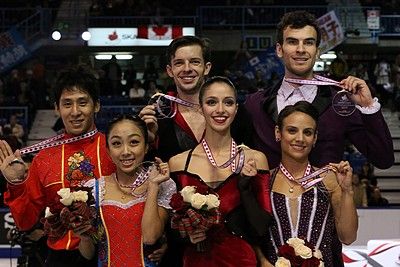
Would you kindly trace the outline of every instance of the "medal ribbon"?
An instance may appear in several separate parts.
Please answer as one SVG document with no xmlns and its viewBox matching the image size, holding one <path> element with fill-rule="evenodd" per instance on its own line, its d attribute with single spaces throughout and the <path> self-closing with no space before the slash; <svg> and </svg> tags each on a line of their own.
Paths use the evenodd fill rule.
<svg viewBox="0 0 400 267">
<path fill-rule="evenodd" d="M 201 143 L 209 161 L 214 167 L 221 168 L 221 169 L 226 168 L 231 165 L 231 170 L 232 172 L 237 174 L 238 173 L 242 170 L 244 163 L 245 156 L 242 148 L 237 149 L 237 146 L 234 140 L 232 138 L 230 152 L 231 158 L 220 166 L 218 166 L 214 158 L 206 140 L 202 139 Z M 238 154 L 239 154 L 239 160 L 237 168 L 235 160 Z"/>
<path fill-rule="evenodd" d="M 147 179 L 148 179 L 153 167 L 154 167 L 154 162 L 153 165 L 149 166 L 147 169 L 143 170 L 140 171 L 135 180 L 131 185 L 124 185 L 120 183 L 116 173 L 115 176 L 116 180 L 120 187 L 127 188 L 131 189 L 131 194 L 135 196 L 139 196 L 134 193 L 134 191 L 144 183 L 145 183 Z M 145 194 L 144 192 L 143 196 Z"/>
<path fill-rule="evenodd" d="M 160 106 L 160 102 L 161 98 L 165 98 L 177 104 L 183 105 L 184 106 L 194 108 L 192 107 L 198 106 L 198 104 L 192 103 L 179 98 L 173 96 L 160 93 L 156 93 L 150 98 L 152 99 L 157 98 L 156 101 L 155 100 L 157 110 L 163 117 L 170 118 L 174 117 L 176 115 L 177 109 L 175 108 L 173 108 L 174 112 L 173 110 L 172 114 L 165 114 L 162 110 Z"/>
<path fill-rule="evenodd" d="M 95 129 L 87 133 L 77 136 L 63 140 L 59 140 L 63 138 L 64 138 L 65 134 L 60 134 L 40 142 L 27 147 L 23 148 L 20 150 L 21 154 L 26 154 L 38 151 L 44 149 L 61 145 L 71 143 L 91 137 L 95 135 L 98 131 L 99 130 Z"/>
<path fill-rule="evenodd" d="M 323 177 L 319 177 L 315 179 L 315 177 L 319 176 L 321 174 L 330 170 L 330 166 L 326 166 L 312 173 L 311 172 L 311 166 L 309 163 L 302 178 L 296 180 L 290 173 L 283 165 L 281 162 L 279 166 L 283 174 L 290 180 L 300 184 L 304 189 L 307 189 L 311 187 L 325 178 Z"/>
<path fill-rule="evenodd" d="M 334 80 L 318 75 L 314 75 L 312 80 L 305 79 L 289 78 L 284 78 L 285 81 L 291 83 L 299 84 L 304 85 L 331 85 L 339 87 L 343 89 L 345 88 L 340 84 L 340 82 Z"/>
</svg>

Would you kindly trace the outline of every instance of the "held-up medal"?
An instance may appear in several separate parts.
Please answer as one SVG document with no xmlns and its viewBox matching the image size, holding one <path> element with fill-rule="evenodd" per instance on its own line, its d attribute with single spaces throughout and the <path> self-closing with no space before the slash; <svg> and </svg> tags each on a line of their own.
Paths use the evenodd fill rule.
<svg viewBox="0 0 400 267">
<path fill-rule="evenodd" d="M 356 108 L 354 103 L 350 98 L 350 94 L 347 90 L 341 90 L 336 93 L 332 100 L 332 107 L 337 114 L 341 116 L 348 116 L 350 115 L 354 112 Z"/>
<path fill-rule="evenodd" d="M 294 83 L 303 85 L 307 84 L 308 85 L 330 85 L 338 87 L 343 88 L 342 90 L 338 91 L 335 95 L 332 100 L 332 107 L 336 114 L 343 116 L 350 116 L 355 111 L 356 107 L 354 103 L 350 97 L 351 93 L 344 89 L 340 83 L 331 79 L 318 75 L 314 75 L 314 79 L 312 80 L 297 79 L 289 78 L 285 78 L 284 80 L 290 83 Z"/>
</svg>

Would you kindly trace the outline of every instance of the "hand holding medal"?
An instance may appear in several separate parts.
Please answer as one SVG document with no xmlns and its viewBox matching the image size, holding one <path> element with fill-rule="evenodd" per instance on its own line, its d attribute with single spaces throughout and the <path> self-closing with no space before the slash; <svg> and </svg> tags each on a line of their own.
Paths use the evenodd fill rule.
<svg viewBox="0 0 400 267">
<path fill-rule="evenodd" d="M 348 81 L 348 78 L 340 82 L 335 81 L 331 79 L 318 75 L 314 75 L 314 79 L 312 80 L 295 79 L 289 78 L 285 78 L 286 82 L 300 84 L 323 85 L 331 85 L 336 86 L 342 88 L 342 90 L 338 91 L 332 100 L 332 108 L 338 115 L 343 116 L 350 116 L 355 111 L 356 107 L 354 103 L 351 99 L 351 94 L 355 91 L 353 82 Z"/>
<path fill-rule="evenodd" d="M 191 103 L 182 99 L 173 96 L 160 93 L 155 93 L 151 98 L 149 102 L 149 105 L 154 105 L 156 109 L 156 114 L 157 119 L 172 118 L 176 115 L 177 109 L 177 104 L 187 107 L 191 107 L 192 108 L 198 106 L 198 104 Z"/>
</svg>

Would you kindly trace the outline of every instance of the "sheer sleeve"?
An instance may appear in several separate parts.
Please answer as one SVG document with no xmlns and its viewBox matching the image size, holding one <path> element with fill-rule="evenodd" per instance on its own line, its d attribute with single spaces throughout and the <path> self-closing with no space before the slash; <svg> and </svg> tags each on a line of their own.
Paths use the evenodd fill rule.
<svg viewBox="0 0 400 267">
<path fill-rule="evenodd" d="M 256 242 L 268 235 L 268 230 L 272 220 L 270 199 L 269 192 L 269 171 L 260 171 L 254 176 L 241 177 L 238 184 L 242 204 L 244 208 L 245 214 L 249 223 L 249 233 L 253 236 L 253 240 Z"/>
<path fill-rule="evenodd" d="M 160 189 L 158 195 L 158 199 L 157 201 L 159 206 L 161 206 L 167 209 L 171 209 L 170 204 L 170 200 L 173 194 L 176 193 L 176 186 L 175 182 L 171 179 L 168 180 L 160 184 Z"/>
<path fill-rule="evenodd" d="M 259 170 L 256 176 L 255 176 L 251 179 L 252 187 L 253 192 L 257 198 L 258 202 L 259 203 L 261 208 L 270 213 L 272 211 L 270 199 L 270 185 L 269 187 L 270 179 L 270 175 L 269 171 Z"/>
</svg>

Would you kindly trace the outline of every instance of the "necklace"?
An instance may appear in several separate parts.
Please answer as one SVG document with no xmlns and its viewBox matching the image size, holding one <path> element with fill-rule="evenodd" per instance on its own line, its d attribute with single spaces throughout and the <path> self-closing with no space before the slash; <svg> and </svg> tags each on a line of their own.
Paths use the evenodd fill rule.
<svg viewBox="0 0 400 267">
<path fill-rule="evenodd" d="M 134 182 L 130 185 L 126 185 L 122 184 L 119 182 L 117 173 L 114 173 L 114 178 L 118 186 L 123 193 L 127 195 L 131 195 L 140 198 L 138 197 L 142 197 L 146 194 L 146 190 L 142 193 L 138 194 L 134 192 L 135 190 L 143 184 L 145 183 L 149 176 L 150 170 L 145 170 L 147 171 L 141 171 L 137 176 L 137 177 Z M 130 192 L 128 193 L 123 189 L 125 188 L 130 189 Z M 125 199 L 124 195 L 122 198 L 123 199 Z"/>
<path fill-rule="evenodd" d="M 289 187 L 289 193 L 293 193 L 294 191 L 294 186 L 297 184 L 299 184 L 290 172 L 286 169 L 282 163 L 280 163 L 279 167 L 284 176 L 289 180 L 296 183 L 295 185 L 291 186 L 290 187 L 290 183 L 287 181 L 286 181 Z M 307 167 L 302 177 L 308 176 L 311 172 L 311 165 L 308 163 Z"/>
</svg>

